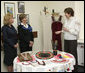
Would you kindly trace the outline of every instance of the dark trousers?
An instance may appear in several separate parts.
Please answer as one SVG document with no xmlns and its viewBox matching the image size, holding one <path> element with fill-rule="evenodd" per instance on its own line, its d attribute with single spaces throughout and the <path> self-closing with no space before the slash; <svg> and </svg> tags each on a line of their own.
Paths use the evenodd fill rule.
<svg viewBox="0 0 85 73">
<path fill-rule="evenodd" d="M 73 70 L 77 70 L 78 63 L 77 59 L 78 61 L 77 56 L 77 40 L 64 40 L 64 51 L 70 53 L 75 57 L 76 61 L 76 65 L 74 67 L 75 69 Z"/>
</svg>

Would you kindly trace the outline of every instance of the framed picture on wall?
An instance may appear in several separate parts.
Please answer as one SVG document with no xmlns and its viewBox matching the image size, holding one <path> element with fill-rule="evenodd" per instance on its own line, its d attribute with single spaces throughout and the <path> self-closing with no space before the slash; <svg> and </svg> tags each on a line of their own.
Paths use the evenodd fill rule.
<svg viewBox="0 0 85 73">
<path fill-rule="evenodd" d="M 25 6 L 24 2 L 18 2 L 18 13 L 25 13 L 25 9 L 24 4 Z"/>
<path fill-rule="evenodd" d="M 21 14 L 17 14 L 17 24 L 20 25 L 21 21 L 20 23 L 19 16 Z M 26 14 L 27 18 L 27 24 L 29 24 L 29 14 Z"/>
<path fill-rule="evenodd" d="M 13 15 L 14 19 L 15 17 L 15 4 L 14 3 L 6 2 L 4 4 L 4 8 L 5 14 L 9 13 Z"/>
</svg>

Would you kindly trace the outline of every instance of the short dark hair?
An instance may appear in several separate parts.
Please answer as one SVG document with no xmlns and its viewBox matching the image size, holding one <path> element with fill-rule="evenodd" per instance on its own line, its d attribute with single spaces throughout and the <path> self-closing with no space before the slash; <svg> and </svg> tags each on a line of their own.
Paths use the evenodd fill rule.
<svg viewBox="0 0 85 73">
<path fill-rule="evenodd" d="M 74 16 L 74 10 L 71 8 L 69 7 L 65 9 L 64 12 L 70 14 L 72 16 Z"/>
<path fill-rule="evenodd" d="M 19 15 L 19 19 L 22 23 L 22 19 L 26 18 L 26 14 L 21 14 Z"/>
</svg>

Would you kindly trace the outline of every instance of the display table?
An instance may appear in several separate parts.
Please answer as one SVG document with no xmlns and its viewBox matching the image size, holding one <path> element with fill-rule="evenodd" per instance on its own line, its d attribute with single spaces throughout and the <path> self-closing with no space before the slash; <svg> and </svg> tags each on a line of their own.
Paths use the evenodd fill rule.
<svg viewBox="0 0 85 73">
<path fill-rule="evenodd" d="M 39 59 L 34 55 L 32 55 L 33 61 L 29 62 L 31 61 L 21 62 L 19 61 L 18 57 L 15 58 L 13 63 L 14 65 L 13 66 L 14 72 L 72 72 L 72 71 L 74 68 L 75 63 L 75 59 L 73 55 L 68 53 L 63 52 L 59 52 L 61 53 L 58 53 L 59 54 L 50 59 L 45 60 Z M 60 59 L 58 56 L 61 54 L 63 57 L 63 59 Z"/>
</svg>

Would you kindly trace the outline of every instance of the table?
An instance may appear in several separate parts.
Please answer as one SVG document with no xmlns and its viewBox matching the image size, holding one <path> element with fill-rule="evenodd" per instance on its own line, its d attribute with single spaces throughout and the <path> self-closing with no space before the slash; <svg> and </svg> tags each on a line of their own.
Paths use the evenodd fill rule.
<svg viewBox="0 0 85 73">
<path fill-rule="evenodd" d="M 60 61 L 62 59 L 57 59 L 57 56 L 54 56 L 53 58 L 46 60 L 39 59 L 34 55 L 32 55 L 33 59 L 33 61 L 31 62 L 27 61 L 29 62 L 19 62 L 18 57 L 15 58 L 13 62 L 13 66 L 14 72 L 72 72 L 72 71 L 74 68 L 75 63 L 75 59 L 73 55 L 65 52 L 61 52 L 57 54 L 61 54 L 64 58 L 64 60 Z M 44 61 L 45 65 L 39 65 L 38 62 L 42 64 L 43 64 Z"/>
</svg>

